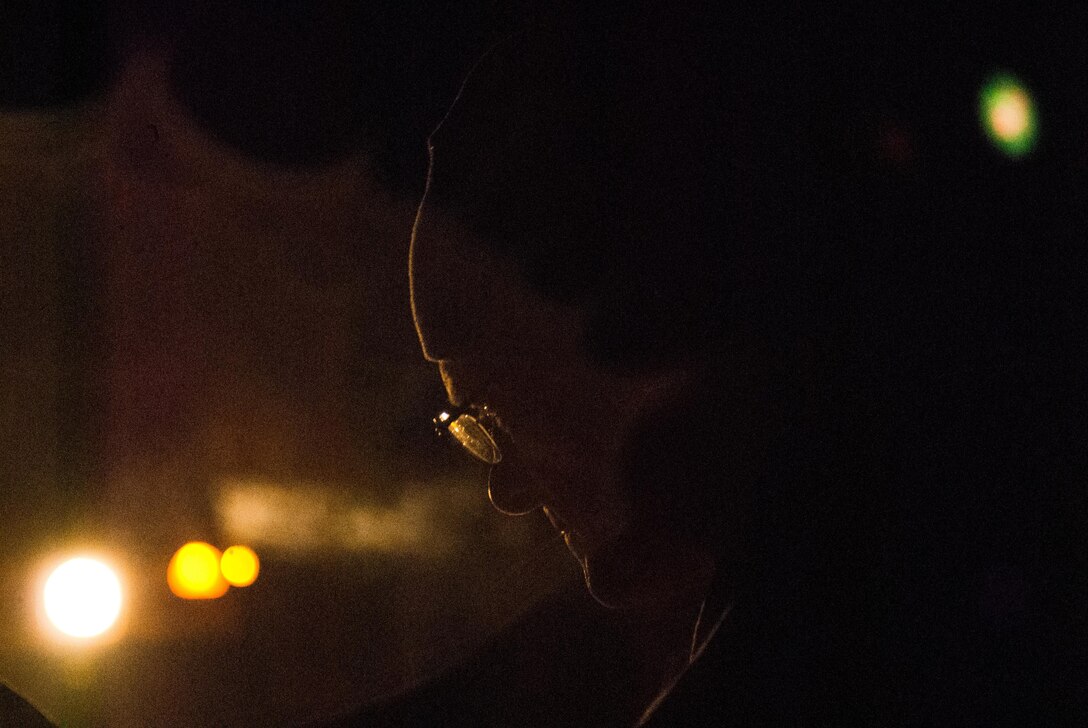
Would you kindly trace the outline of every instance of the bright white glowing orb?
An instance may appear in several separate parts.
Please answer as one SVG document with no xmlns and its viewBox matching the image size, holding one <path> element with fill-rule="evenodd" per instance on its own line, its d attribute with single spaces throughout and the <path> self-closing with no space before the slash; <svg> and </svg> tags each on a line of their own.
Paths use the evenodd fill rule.
<svg viewBox="0 0 1088 728">
<path fill-rule="evenodd" d="M 64 562 L 51 573 L 44 586 L 44 609 L 49 621 L 63 634 L 78 638 L 88 638 L 100 635 L 113 626 L 120 614 L 122 603 L 122 594 L 120 582 L 114 571 L 99 561 L 79 556 Z"/>
</svg>

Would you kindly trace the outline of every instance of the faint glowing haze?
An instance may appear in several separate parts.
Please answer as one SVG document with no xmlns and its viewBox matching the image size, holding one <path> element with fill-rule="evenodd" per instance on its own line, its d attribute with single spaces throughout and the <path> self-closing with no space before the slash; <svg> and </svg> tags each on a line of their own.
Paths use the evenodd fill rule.
<svg viewBox="0 0 1088 728">
<path fill-rule="evenodd" d="M 288 551 L 332 550 L 346 552 L 367 552 L 407 553 L 424 556 L 436 556 L 447 552 L 449 539 L 443 497 L 433 489 L 405 495 L 393 506 L 385 506 L 358 502 L 347 492 L 312 484 L 285 485 L 259 480 L 224 480 L 219 489 L 216 505 L 217 514 L 223 533 L 233 541 Z"/>
</svg>

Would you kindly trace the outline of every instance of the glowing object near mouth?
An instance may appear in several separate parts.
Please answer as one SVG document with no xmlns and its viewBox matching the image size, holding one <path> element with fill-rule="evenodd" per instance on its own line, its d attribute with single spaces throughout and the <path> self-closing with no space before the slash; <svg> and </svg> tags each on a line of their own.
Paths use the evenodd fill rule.
<svg viewBox="0 0 1088 728">
<path fill-rule="evenodd" d="M 99 561 L 84 557 L 69 559 L 54 569 L 46 581 L 43 592 L 44 609 L 49 622 L 65 635 L 77 638 L 90 638 L 103 634 L 115 624 L 120 614 L 122 603 L 122 591 L 119 579 L 111 568 Z"/>
</svg>

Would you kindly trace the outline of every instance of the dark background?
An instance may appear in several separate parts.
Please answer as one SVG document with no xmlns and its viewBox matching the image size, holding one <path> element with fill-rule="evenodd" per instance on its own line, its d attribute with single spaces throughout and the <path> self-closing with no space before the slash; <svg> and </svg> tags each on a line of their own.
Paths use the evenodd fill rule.
<svg viewBox="0 0 1088 728">
<path fill-rule="evenodd" d="M 436 375 L 420 357 L 408 310 L 406 256 L 410 225 L 425 170 L 424 138 L 455 92 L 464 69 L 505 20 L 487 4 L 387 11 L 366 3 L 44 2 L 0 9 L 0 469 L 1 586 L 0 677 L 56 721 L 69 725 L 270 724 L 327 714 L 402 689 L 460 658 L 541 597 L 575 576 L 562 548 L 537 518 L 509 520 L 491 511 L 485 496 L 486 473 L 432 439 L 429 422 L 444 396 Z M 35 586 L 48 560 L 88 550 L 107 555 L 122 571 L 128 598 L 122 623 L 110 639 L 79 647 L 53 643 L 37 624 Z M 168 593 L 164 571 L 172 551 L 190 539 L 253 545 L 264 560 L 258 583 L 212 602 L 182 602 Z"/>
<path fill-rule="evenodd" d="M 491 512 L 483 494 L 486 474 L 432 441 L 428 422 L 443 396 L 434 371 L 421 359 L 408 312 L 406 253 L 412 216 L 425 171 L 424 137 L 449 105 L 467 68 L 521 9 L 485 2 L 388 9 L 339 0 L 324 3 L 48 2 L 0 9 L 0 524 L 4 550 L 0 568 L 0 677 L 58 722 L 75 725 L 271 724 L 331 713 L 395 692 L 441 670 L 577 574 L 538 518 L 509 520 Z M 1088 137 L 1085 102 L 1083 7 L 1051 12 L 1026 5 L 1021 10 L 969 8 L 932 16 L 908 7 L 900 40 L 925 48 L 928 31 L 944 30 L 931 56 L 904 55 L 860 73 L 857 116 L 843 124 L 853 135 L 835 169 L 876 168 L 872 185 L 914 189 L 929 200 L 928 173 L 944 170 L 964 207 L 949 217 L 1000 233 L 980 261 L 971 246 L 931 258 L 947 285 L 934 300 L 943 304 L 981 280 L 986 302 L 1025 312 L 1009 353 L 949 332 L 951 357 L 931 360 L 933 377 L 956 373 L 948 397 L 986 401 L 972 427 L 993 413 L 1025 423 L 1035 454 L 1048 447 L 1048 415 L 1083 402 L 1083 385 L 1044 403 L 971 390 L 971 368 L 978 358 L 1046 378 L 1046 366 L 1074 368 L 1074 353 L 1052 358 L 1051 331 L 1035 327 L 1028 301 L 1048 311 L 1062 301 L 1033 286 L 1004 291 L 1004 280 L 1039 261 L 1031 221 L 1071 232 L 1083 223 Z M 1043 584 L 1084 633 L 1083 548 L 1077 554 L 1085 489 L 1028 490 L 1021 482 L 976 534 L 950 515 L 940 566 L 957 570 L 946 544 L 963 544 L 981 555 L 1012 554 L 984 572 L 985 615 L 1003 635 L 1064 634 L 1065 622 L 1033 620 L 1029 584 Z M 88 549 L 107 554 L 123 570 L 131 600 L 114 639 L 77 649 L 50 641 L 35 622 L 35 583 L 48 560 Z M 252 544 L 265 560 L 258 583 L 206 604 L 171 597 L 163 577 L 170 553 L 189 539 Z M 1001 157 L 978 129 L 974 90 L 991 71 L 1011 68 L 1020 74 L 1040 104 L 1040 149 L 1023 163 Z M 1014 448 L 977 467 L 989 440 L 961 455 L 970 481 L 1000 482 L 1005 463 L 1024 465 Z M 1067 233 L 1058 271 L 1070 301 L 1085 256 Z M 842 42 L 864 59 L 881 37 L 860 31 Z M 946 483 L 935 477 L 919 497 L 938 512 Z M 903 230 L 926 227 L 908 201 L 897 205 Z M 1072 342 L 1081 310 L 1071 304 L 1063 341 Z M 1023 226 L 1002 231 L 1001 199 Z M 1016 370 L 983 380 L 1019 388 Z M 822 109 L 817 86 L 797 94 Z M 980 308 L 978 319 L 989 323 L 1004 308 Z M 1084 382 L 1075 370 L 1046 382 Z M 918 439 L 959 426 L 947 420 Z M 971 195 L 975 182 L 998 196 Z"/>
</svg>

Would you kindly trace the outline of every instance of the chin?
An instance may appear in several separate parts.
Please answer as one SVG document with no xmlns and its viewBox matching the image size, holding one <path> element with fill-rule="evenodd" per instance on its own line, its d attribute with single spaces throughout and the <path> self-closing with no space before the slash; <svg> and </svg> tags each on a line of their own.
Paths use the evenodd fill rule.
<svg viewBox="0 0 1088 728">
<path fill-rule="evenodd" d="M 566 529 L 563 524 L 552 511 L 546 510 L 552 522 L 562 533 L 567 549 L 581 568 L 586 586 L 591 595 L 604 607 L 612 609 L 623 608 L 637 602 L 635 585 L 638 570 L 631 568 L 630 555 L 619 549 L 609 546 L 601 547 L 588 540 L 579 532 Z"/>
<path fill-rule="evenodd" d="M 646 575 L 640 574 L 628 563 L 616 563 L 606 557 L 585 556 L 577 559 L 580 563 L 587 589 L 596 601 L 608 609 L 633 609 L 647 605 L 648 588 L 639 577 Z"/>
<path fill-rule="evenodd" d="M 659 611 L 681 608 L 701 602 L 714 572 L 713 562 L 704 554 L 685 548 L 674 548 L 658 543 L 652 546 L 645 538 L 623 539 L 597 552 L 591 552 L 579 558 L 587 588 L 596 601 L 608 609 Z"/>
<path fill-rule="evenodd" d="M 606 587 L 595 586 L 585 569 L 583 569 L 587 590 L 596 602 L 607 609 L 614 610 L 627 610 L 636 608 L 638 604 L 637 600 L 630 599 L 630 595 L 611 591 Z"/>
</svg>

